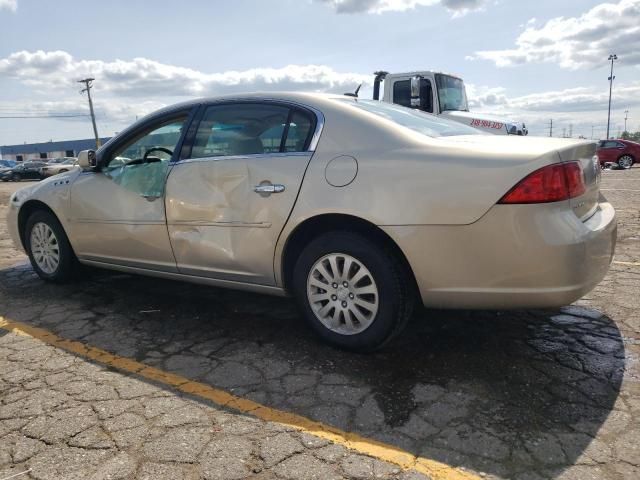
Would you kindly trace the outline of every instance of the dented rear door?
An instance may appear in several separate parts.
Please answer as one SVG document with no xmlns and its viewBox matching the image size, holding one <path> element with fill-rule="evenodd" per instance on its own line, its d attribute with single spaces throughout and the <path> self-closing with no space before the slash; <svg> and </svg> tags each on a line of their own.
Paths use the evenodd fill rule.
<svg viewBox="0 0 640 480">
<path fill-rule="evenodd" d="M 312 155 L 307 142 L 296 141 L 294 133 L 298 126 L 286 127 L 292 118 L 289 106 L 268 109 L 267 114 L 252 123 L 250 115 L 261 116 L 262 112 L 243 105 L 238 114 L 228 110 L 215 111 L 208 116 L 213 120 L 206 123 L 206 113 L 198 130 L 190 157 L 177 163 L 173 168 L 167 181 L 166 196 L 167 225 L 171 243 L 179 271 L 185 274 L 264 285 L 275 285 L 273 262 L 276 242 L 293 207 L 306 169 Z M 266 132 L 254 125 L 264 121 L 273 124 Z M 287 137 L 287 129 L 291 134 L 286 142 L 281 142 L 278 135 Z"/>
</svg>

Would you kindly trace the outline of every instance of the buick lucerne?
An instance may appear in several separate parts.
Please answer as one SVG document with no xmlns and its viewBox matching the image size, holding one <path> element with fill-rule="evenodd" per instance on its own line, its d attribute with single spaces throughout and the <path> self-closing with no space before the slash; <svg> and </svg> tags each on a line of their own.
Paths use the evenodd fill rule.
<svg viewBox="0 0 640 480">
<path fill-rule="evenodd" d="M 10 199 L 8 222 L 13 241 L 28 253 L 33 268 L 42 279 L 57 282 L 70 280 L 81 264 L 172 279 L 295 297 L 308 323 L 327 342 L 345 348 L 368 351 L 381 347 L 402 329 L 418 299 L 427 307 L 489 309 L 553 307 L 569 304 L 594 288 L 608 272 L 616 240 L 616 211 L 600 193 L 600 173 L 595 143 L 562 139 L 487 135 L 461 124 L 396 105 L 338 95 L 293 93 L 285 94 L 256 94 L 191 101 L 166 108 L 141 119 L 95 151 L 81 152 L 78 168 L 17 191 Z"/>
</svg>

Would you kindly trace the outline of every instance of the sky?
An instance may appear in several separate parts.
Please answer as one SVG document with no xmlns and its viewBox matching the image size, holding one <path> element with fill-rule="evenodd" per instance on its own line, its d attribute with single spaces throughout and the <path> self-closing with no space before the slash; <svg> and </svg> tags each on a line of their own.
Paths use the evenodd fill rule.
<svg viewBox="0 0 640 480">
<path fill-rule="evenodd" d="M 191 98 L 237 92 L 302 90 L 344 93 L 363 83 L 360 96 L 371 96 L 374 70 L 394 72 L 432 70 L 454 73 L 466 81 L 471 111 L 497 113 L 526 123 L 532 135 L 549 135 L 549 121 L 553 118 L 554 136 L 568 135 L 601 138 L 605 135 L 609 86 L 609 53 L 617 54 L 611 119 L 613 136 L 623 129 L 626 109 L 629 131 L 640 130 L 640 0 L 532 0 L 214 0 L 152 1 L 0 0 L 0 145 L 93 137 L 86 98 L 76 80 L 90 76 L 95 78 L 93 93 L 99 136 L 111 136 L 141 116 L 163 106 Z"/>
</svg>

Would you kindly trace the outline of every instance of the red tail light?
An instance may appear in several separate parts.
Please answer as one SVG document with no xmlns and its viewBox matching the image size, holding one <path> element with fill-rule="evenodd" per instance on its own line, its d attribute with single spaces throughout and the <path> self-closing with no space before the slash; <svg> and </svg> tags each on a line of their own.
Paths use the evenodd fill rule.
<svg viewBox="0 0 640 480">
<path fill-rule="evenodd" d="M 585 184 L 580 161 L 548 165 L 528 175 L 509 191 L 498 203 L 503 204 L 522 204 L 556 202 L 580 196 L 585 192 Z"/>
</svg>

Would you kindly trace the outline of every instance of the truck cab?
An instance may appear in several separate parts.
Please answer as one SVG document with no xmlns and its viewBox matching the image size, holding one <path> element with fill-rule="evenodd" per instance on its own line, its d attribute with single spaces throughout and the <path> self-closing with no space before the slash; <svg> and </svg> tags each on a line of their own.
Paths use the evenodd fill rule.
<svg viewBox="0 0 640 480">
<path fill-rule="evenodd" d="M 380 88 L 383 84 L 382 101 L 401 105 L 444 117 L 454 121 L 468 125 L 493 134 L 504 135 L 527 135 L 528 131 L 523 122 L 516 122 L 495 116 L 473 112 L 469 111 L 465 85 L 462 79 L 454 75 L 430 71 L 419 71 L 393 74 L 383 71 L 375 72 L 374 89 L 374 100 L 380 100 Z"/>
</svg>

